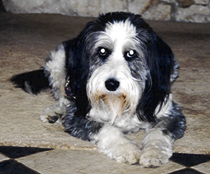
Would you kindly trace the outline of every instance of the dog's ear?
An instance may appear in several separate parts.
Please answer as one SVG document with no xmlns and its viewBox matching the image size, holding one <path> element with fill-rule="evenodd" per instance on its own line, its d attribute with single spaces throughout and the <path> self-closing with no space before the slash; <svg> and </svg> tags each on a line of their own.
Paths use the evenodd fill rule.
<svg viewBox="0 0 210 174">
<path fill-rule="evenodd" d="M 145 45 L 143 52 L 146 59 L 149 71 L 148 71 L 145 89 L 142 96 L 141 100 L 140 100 L 138 108 L 137 107 L 139 118 L 141 119 L 151 121 L 155 121 L 156 119 L 155 114 L 155 110 L 159 104 L 161 106 L 167 99 L 170 93 L 171 83 L 170 79 L 175 72 L 174 73 L 175 67 L 175 61 L 174 56 L 169 46 L 159 37 L 158 37 L 156 33 L 152 31 L 152 32 L 148 38 L 148 40 L 144 43 Z"/>
<path fill-rule="evenodd" d="M 71 92 L 71 94 L 75 99 L 77 110 L 76 115 L 81 116 L 85 116 L 89 109 L 89 103 L 86 92 L 86 86 L 89 68 L 88 56 L 87 55 L 84 43 L 84 39 L 83 39 L 80 34 L 78 37 L 72 40 L 64 42 L 63 43 L 66 55 L 66 67 L 67 77 L 70 81 L 69 86 L 68 86 Z"/>
</svg>

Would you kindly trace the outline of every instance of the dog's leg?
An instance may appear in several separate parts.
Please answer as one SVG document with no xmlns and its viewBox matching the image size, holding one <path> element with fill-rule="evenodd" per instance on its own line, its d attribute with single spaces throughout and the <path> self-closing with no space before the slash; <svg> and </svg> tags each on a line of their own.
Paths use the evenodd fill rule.
<svg viewBox="0 0 210 174">
<path fill-rule="evenodd" d="M 46 76 L 48 76 L 50 86 L 52 87 L 52 93 L 55 99 L 56 99 L 56 103 L 50 107 L 46 109 L 44 113 L 40 115 L 40 119 L 44 122 L 51 122 L 49 123 L 59 122 L 59 117 L 65 114 L 66 110 L 66 108 L 69 104 L 69 100 L 65 98 L 65 92 L 66 74 L 66 70 L 65 66 L 66 62 L 66 58 L 64 46 L 61 44 L 57 49 L 57 50 L 51 52 L 48 58 L 44 68 L 45 68 L 45 72 Z"/>
<path fill-rule="evenodd" d="M 140 165 L 144 166 L 145 167 L 156 167 L 168 162 L 168 160 L 172 155 L 172 148 L 174 140 L 169 136 L 164 135 L 161 129 L 156 128 L 152 128 L 145 137 L 143 141 L 143 148 L 142 153 L 140 159 Z"/>
<path fill-rule="evenodd" d="M 142 153 L 140 159 L 140 165 L 142 165 L 145 167 L 153 167 L 160 166 L 165 163 L 167 163 L 173 152 L 172 150 L 174 141 L 177 139 L 182 137 L 184 133 L 185 128 L 186 128 L 185 124 L 186 124 L 185 118 L 182 114 L 179 107 L 176 104 L 172 103 L 172 107 L 167 115 L 160 118 L 159 121 L 152 129 L 148 130 L 146 135 L 143 141 L 143 148 Z"/>
<path fill-rule="evenodd" d="M 93 138 L 94 143 L 96 143 L 100 151 L 110 157 L 118 161 L 118 162 L 122 162 L 131 164 L 135 164 L 139 162 L 140 154 L 141 152 L 137 145 L 133 142 L 132 142 L 117 128 L 110 125 L 107 125 L 105 124 L 98 133 L 99 134 L 94 135 Z"/>
</svg>

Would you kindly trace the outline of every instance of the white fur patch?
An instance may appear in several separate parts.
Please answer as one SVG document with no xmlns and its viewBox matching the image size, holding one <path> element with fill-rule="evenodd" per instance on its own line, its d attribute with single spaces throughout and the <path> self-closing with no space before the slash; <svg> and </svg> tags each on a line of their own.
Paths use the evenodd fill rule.
<svg viewBox="0 0 210 174">
<path fill-rule="evenodd" d="M 66 60 L 65 51 L 63 45 L 60 45 L 57 50 L 58 51 L 52 51 L 49 56 L 50 59 L 47 63 L 46 61 L 45 67 L 44 67 L 46 71 L 50 73 L 49 80 L 51 86 L 52 84 L 52 91 L 55 98 L 55 99 L 59 99 L 61 97 L 59 96 L 64 96 L 64 89 L 66 77 L 66 71 L 65 66 Z M 63 94 L 60 94 L 61 93 Z"/>
<path fill-rule="evenodd" d="M 63 45 L 60 45 L 56 51 L 52 51 L 49 56 L 49 60 L 50 61 L 46 62 L 44 69 L 50 74 L 49 77 L 49 82 L 52 87 L 52 93 L 54 97 L 57 101 L 55 104 L 45 110 L 45 112 L 41 114 L 40 119 L 44 122 L 48 122 L 50 117 L 55 116 L 61 115 L 65 114 L 66 110 L 66 108 L 69 104 L 69 100 L 65 98 L 65 93 L 66 73 L 65 65 L 66 61 L 65 51 Z M 59 122 L 59 118 L 58 121 L 56 122 Z"/>
</svg>

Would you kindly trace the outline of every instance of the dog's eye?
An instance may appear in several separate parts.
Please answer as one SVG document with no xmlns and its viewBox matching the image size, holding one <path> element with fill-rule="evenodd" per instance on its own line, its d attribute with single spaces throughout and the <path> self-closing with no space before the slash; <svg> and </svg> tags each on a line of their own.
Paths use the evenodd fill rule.
<svg viewBox="0 0 210 174">
<path fill-rule="evenodd" d="M 110 50 L 107 49 L 103 47 L 100 47 L 98 51 L 99 57 L 104 58 L 108 57 L 110 53 Z"/>
<path fill-rule="evenodd" d="M 128 50 L 130 51 L 126 51 L 124 54 L 124 56 L 127 61 L 132 60 L 137 57 L 137 52 L 134 50 Z"/>
</svg>

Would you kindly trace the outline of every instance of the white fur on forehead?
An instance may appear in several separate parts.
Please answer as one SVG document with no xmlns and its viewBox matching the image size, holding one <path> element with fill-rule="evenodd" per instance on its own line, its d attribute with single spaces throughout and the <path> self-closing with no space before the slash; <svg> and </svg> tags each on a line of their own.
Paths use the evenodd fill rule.
<svg viewBox="0 0 210 174">
<path fill-rule="evenodd" d="M 124 46 L 121 48 L 126 47 L 132 49 L 134 49 L 137 41 L 136 39 L 137 37 L 136 27 L 127 19 L 126 21 L 122 21 L 111 23 L 110 22 L 106 24 L 105 31 L 99 33 L 98 40 L 95 46 L 95 47 L 104 46 L 111 49 L 113 48 L 115 44 L 122 45 Z"/>
<path fill-rule="evenodd" d="M 136 31 L 136 27 L 127 19 L 126 21 L 115 22 L 113 23 L 109 23 L 106 25 L 105 32 L 110 36 L 113 41 L 117 40 L 117 41 L 121 42 L 120 41 L 126 42 L 124 41 L 128 38 L 135 38 L 137 35 Z"/>
</svg>

